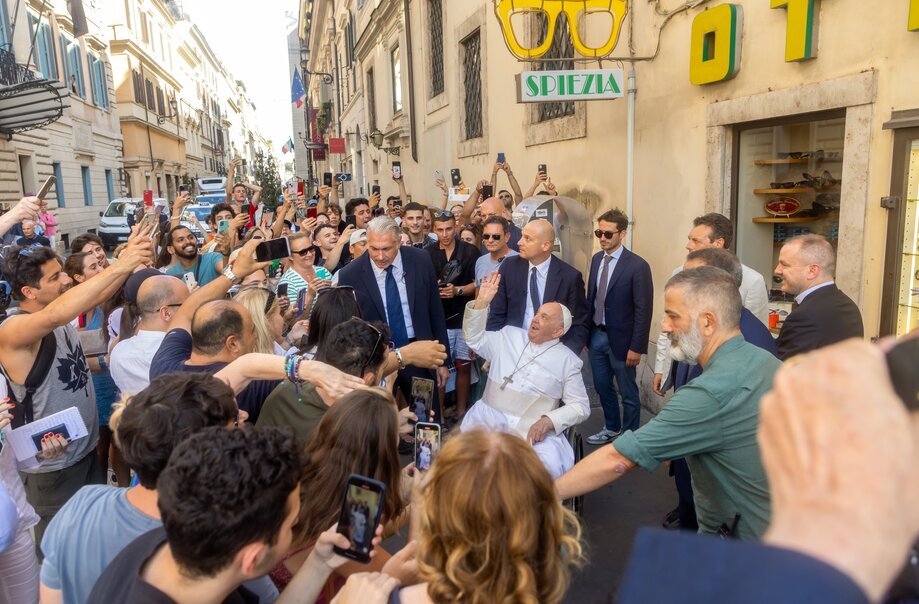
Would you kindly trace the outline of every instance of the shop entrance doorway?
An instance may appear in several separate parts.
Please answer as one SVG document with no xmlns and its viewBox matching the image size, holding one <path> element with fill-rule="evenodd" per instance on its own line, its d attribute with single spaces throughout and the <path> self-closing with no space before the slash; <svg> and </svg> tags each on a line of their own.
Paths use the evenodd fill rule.
<svg viewBox="0 0 919 604">
<path fill-rule="evenodd" d="M 919 327 L 919 127 L 895 129 L 890 197 L 885 200 L 889 208 L 880 335 L 902 336 Z"/>
</svg>

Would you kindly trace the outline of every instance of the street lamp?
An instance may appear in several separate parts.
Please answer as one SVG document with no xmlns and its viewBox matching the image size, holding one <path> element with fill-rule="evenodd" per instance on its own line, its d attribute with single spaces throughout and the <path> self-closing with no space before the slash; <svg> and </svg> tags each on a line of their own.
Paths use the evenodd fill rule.
<svg viewBox="0 0 919 604">
<path fill-rule="evenodd" d="M 157 121 L 159 125 L 163 125 L 166 121 L 166 120 L 178 117 L 178 108 L 177 101 L 173 99 L 168 101 L 168 105 L 172 112 L 168 115 L 164 116 L 158 116 Z"/>
<path fill-rule="evenodd" d="M 401 147 L 393 147 L 383 146 L 384 142 L 384 134 L 379 129 L 375 129 L 370 133 L 369 138 L 370 142 L 378 149 L 388 154 L 398 156 L 401 152 Z"/>
</svg>

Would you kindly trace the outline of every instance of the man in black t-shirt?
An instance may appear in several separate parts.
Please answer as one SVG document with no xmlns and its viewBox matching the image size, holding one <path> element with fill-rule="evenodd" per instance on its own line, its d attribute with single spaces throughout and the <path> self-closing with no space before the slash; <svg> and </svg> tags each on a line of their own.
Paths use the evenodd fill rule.
<svg viewBox="0 0 919 604">
<path fill-rule="evenodd" d="M 431 256 L 440 289 L 439 291 L 444 311 L 449 342 L 456 369 L 456 391 L 457 419 L 461 419 L 467 407 L 471 380 L 471 356 L 462 334 L 463 313 L 467 302 L 475 299 L 475 266 L 480 254 L 476 248 L 456 237 L 456 224 L 454 215 L 448 211 L 439 211 L 434 214 L 433 229 L 438 238 L 438 244 L 430 246 L 426 250 Z"/>
<path fill-rule="evenodd" d="M 112 604 L 165 604 L 183 601 L 211 601 L 238 604 L 258 603 L 258 597 L 240 584 L 268 573 L 284 556 L 292 543 L 292 529 L 300 510 L 300 478 L 303 466 L 301 447 L 287 429 L 250 427 L 243 430 L 214 427 L 203 430 L 177 447 L 157 481 L 158 505 L 164 526 L 139 536 L 116 557 L 97 580 L 88 601 Z M 330 531 L 323 534 L 311 554 L 277 602 L 315 601 L 333 568 L 347 561 L 332 554 L 332 545 L 349 548 L 348 538 Z"/>
</svg>

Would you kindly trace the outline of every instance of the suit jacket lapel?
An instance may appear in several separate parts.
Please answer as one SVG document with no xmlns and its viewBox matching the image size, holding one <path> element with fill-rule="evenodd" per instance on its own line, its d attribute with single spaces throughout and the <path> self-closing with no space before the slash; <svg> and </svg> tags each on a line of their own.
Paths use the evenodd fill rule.
<svg viewBox="0 0 919 604">
<path fill-rule="evenodd" d="M 387 321 L 387 314 L 379 288 L 375 273 L 367 257 L 368 261 L 364 263 L 362 272 L 370 297 L 377 309 L 383 321 Z"/>
<path fill-rule="evenodd" d="M 627 249 L 623 249 L 622 253 L 616 264 L 615 268 L 609 278 L 607 293 L 609 292 L 618 279 L 623 273 L 627 267 L 625 265 L 630 260 L 629 256 L 630 254 Z"/>
<path fill-rule="evenodd" d="M 599 254 L 595 254 L 592 259 L 587 286 L 587 293 L 589 304 L 594 305 L 596 294 L 596 287 L 597 275 L 602 257 L 602 252 Z"/>
<path fill-rule="evenodd" d="M 560 272 L 556 271 L 554 265 L 560 261 L 553 253 L 550 258 L 543 299 L 540 301 L 543 305 L 547 302 L 556 300 L 556 296 L 559 288 L 559 278 Z"/>
<path fill-rule="evenodd" d="M 409 269 L 408 265 L 408 261 L 405 255 L 400 253 L 402 261 L 402 265 L 409 305 L 410 312 L 414 317 L 415 303 L 415 296 L 417 288 L 418 271 Z"/>
</svg>

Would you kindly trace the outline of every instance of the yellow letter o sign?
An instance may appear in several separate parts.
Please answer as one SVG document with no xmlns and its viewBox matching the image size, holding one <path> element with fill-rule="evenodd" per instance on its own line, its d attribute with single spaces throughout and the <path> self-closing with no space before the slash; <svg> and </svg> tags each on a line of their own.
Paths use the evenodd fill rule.
<svg viewBox="0 0 919 604">
<path fill-rule="evenodd" d="M 741 59 L 741 41 L 743 25 L 743 16 L 742 7 L 734 4 L 722 4 L 697 15 L 693 21 L 690 60 L 690 80 L 693 85 L 703 85 L 723 81 L 734 77 L 739 70 Z"/>
</svg>

